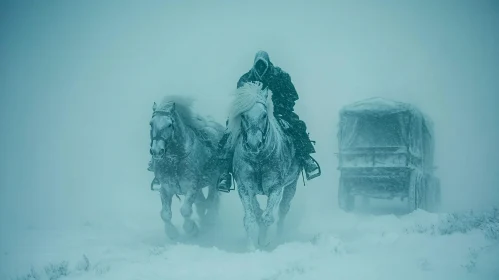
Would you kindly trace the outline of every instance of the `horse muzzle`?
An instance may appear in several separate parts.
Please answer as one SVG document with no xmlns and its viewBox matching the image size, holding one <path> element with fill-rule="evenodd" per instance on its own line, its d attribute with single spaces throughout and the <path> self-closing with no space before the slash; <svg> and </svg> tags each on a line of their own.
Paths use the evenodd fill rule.
<svg viewBox="0 0 499 280">
<path fill-rule="evenodd" d="M 247 150 L 252 153 L 258 153 L 261 149 L 263 146 L 263 135 L 261 131 L 257 131 L 256 133 L 252 135 L 248 135 L 248 136 L 246 140 L 245 145 L 246 150 Z"/>
<path fill-rule="evenodd" d="M 164 148 L 156 149 L 151 148 L 150 151 L 150 153 L 153 159 L 158 160 L 164 159 L 166 152 L 166 150 Z"/>
</svg>

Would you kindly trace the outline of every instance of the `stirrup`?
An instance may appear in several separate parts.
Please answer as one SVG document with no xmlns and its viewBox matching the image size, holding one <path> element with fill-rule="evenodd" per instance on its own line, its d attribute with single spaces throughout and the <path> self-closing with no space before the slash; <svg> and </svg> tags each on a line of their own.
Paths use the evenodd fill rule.
<svg viewBox="0 0 499 280">
<path fill-rule="evenodd" d="M 227 173 L 227 184 L 230 184 L 230 187 L 228 189 L 222 188 L 220 188 L 220 186 L 221 178 L 218 179 L 217 184 L 217 188 L 218 190 L 223 192 L 228 193 L 233 190 L 235 190 L 235 187 L 232 181 L 233 181 L 233 178 L 231 173 Z M 222 177 L 221 175 L 220 177 Z"/>
<path fill-rule="evenodd" d="M 160 189 L 161 188 L 156 188 L 153 186 L 157 185 L 161 186 L 161 185 L 158 179 L 156 177 L 152 180 L 151 185 L 151 191 L 156 191 Z"/>
<path fill-rule="evenodd" d="M 154 172 L 154 162 L 151 160 L 148 164 L 147 170 L 151 172 Z"/>
<path fill-rule="evenodd" d="M 305 174 L 307 178 L 307 182 L 308 181 L 320 176 L 321 174 L 321 168 L 318 162 L 312 157 L 309 157 L 316 163 L 317 167 L 317 172 L 311 173 L 313 174 L 308 174 L 310 173 L 306 171 Z"/>
</svg>

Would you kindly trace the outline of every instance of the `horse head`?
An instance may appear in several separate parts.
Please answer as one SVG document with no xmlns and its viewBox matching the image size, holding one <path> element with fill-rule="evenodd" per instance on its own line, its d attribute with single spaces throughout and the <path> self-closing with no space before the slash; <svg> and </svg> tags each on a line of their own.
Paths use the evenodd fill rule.
<svg viewBox="0 0 499 280">
<path fill-rule="evenodd" d="M 241 114 L 241 132 L 243 136 L 243 147 L 247 150 L 252 153 L 258 153 L 262 148 L 268 135 L 269 121 L 267 102 L 268 94 L 268 89 L 264 89 L 259 91 L 256 101 L 249 109 Z"/>
<path fill-rule="evenodd" d="M 173 101 L 168 107 L 162 108 L 160 110 L 154 102 L 153 109 L 153 113 L 152 117 L 150 121 L 151 131 L 150 130 L 151 144 L 150 152 L 154 159 L 164 159 L 166 151 L 168 147 L 172 142 L 174 138 L 175 130 L 175 123 L 176 119 L 175 104 Z"/>
</svg>

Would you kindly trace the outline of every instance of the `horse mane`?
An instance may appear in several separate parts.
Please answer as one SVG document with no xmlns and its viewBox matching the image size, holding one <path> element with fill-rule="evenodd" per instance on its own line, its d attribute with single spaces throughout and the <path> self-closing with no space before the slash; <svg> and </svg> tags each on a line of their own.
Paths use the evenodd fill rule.
<svg viewBox="0 0 499 280">
<path fill-rule="evenodd" d="M 188 97 L 176 95 L 170 95 L 164 97 L 155 110 L 165 111 L 169 111 L 175 103 L 175 111 L 181 119 L 184 125 L 190 128 L 204 142 L 208 142 L 212 146 L 216 148 L 225 128 L 220 124 L 211 119 L 205 118 L 193 112 L 192 107 L 194 99 Z"/>
<path fill-rule="evenodd" d="M 262 88 L 262 83 L 258 82 L 249 82 L 238 88 L 234 92 L 234 98 L 231 104 L 228 121 L 228 130 L 230 133 L 228 141 L 231 147 L 235 147 L 236 144 L 241 135 L 241 115 L 252 108 L 258 101 L 266 104 L 269 123 L 269 128 L 267 137 L 267 141 L 265 149 L 270 145 L 275 145 L 276 151 L 281 151 L 282 149 L 284 134 L 280 125 L 274 115 L 274 108 L 272 100 L 272 91 L 267 88 L 268 93 L 266 101 L 261 94 Z"/>
</svg>

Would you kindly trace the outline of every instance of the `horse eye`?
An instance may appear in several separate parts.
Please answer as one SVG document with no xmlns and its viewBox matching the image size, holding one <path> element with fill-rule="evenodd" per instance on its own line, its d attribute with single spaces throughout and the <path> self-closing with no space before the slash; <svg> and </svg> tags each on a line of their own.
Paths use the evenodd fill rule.
<svg viewBox="0 0 499 280">
<path fill-rule="evenodd" d="M 265 113 L 262 115 L 262 119 L 268 118 L 267 117 L 267 113 Z"/>
</svg>

